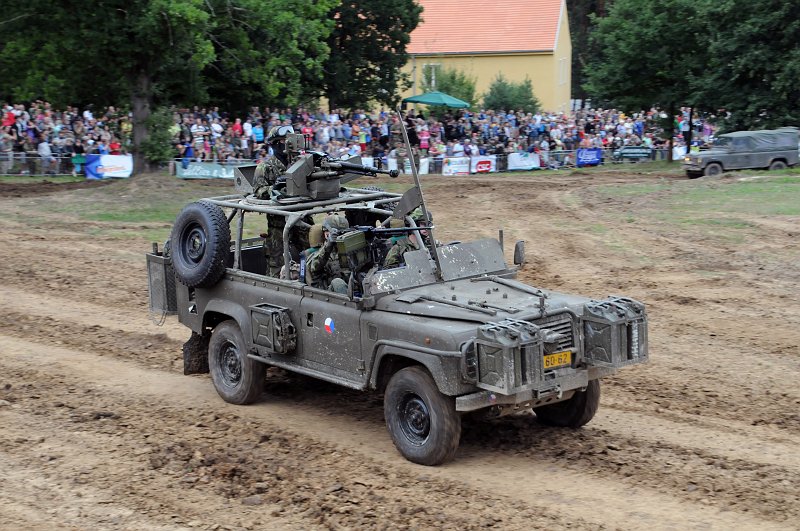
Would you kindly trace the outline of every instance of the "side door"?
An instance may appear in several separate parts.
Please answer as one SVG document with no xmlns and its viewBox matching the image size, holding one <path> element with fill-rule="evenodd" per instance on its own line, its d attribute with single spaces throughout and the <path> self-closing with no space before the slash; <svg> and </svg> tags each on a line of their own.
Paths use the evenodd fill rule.
<svg viewBox="0 0 800 531">
<path fill-rule="evenodd" d="M 361 310 L 357 302 L 352 300 L 345 295 L 306 286 L 300 306 L 300 327 L 298 331 L 302 345 L 299 355 L 302 366 L 334 376 L 344 383 L 359 386 L 365 381 L 365 371 L 361 350 L 361 337 L 360 324 Z"/>
<path fill-rule="evenodd" d="M 745 137 L 738 137 L 733 139 L 729 163 L 725 165 L 725 169 L 742 169 L 752 167 L 753 163 L 753 150 L 752 139 Z"/>
</svg>

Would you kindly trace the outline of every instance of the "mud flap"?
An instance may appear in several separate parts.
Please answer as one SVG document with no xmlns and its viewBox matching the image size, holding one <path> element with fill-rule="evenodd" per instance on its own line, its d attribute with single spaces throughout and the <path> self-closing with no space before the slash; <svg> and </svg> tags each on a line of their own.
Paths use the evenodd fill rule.
<svg viewBox="0 0 800 531">
<path fill-rule="evenodd" d="M 201 335 L 193 332 L 191 336 L 183 345 L 184 375 L 209 373 L 208 356 L 208 350 L 210 334 Z"/>
</svg>

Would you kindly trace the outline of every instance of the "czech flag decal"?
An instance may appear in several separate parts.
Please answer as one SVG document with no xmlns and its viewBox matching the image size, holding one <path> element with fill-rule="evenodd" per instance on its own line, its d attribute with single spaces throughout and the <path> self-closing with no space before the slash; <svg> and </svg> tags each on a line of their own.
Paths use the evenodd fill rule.
<svg viewBox="0 0 800 531">
<path fill-rule="evenodd" d="M 334 322 L 332 318 L 329 317 L 325 319 L 325 321 L 324 326 L 327 333 L 331 334 L 335 332 L 335 326 Z"/>
</svg>

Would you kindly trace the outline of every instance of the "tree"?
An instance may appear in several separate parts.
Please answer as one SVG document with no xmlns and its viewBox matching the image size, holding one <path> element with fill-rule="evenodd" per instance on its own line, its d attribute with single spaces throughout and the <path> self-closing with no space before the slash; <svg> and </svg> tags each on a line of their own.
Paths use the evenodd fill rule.
<svg viewBox="0 0 800 531">
<path fill-rule="evenodd" d="M 597 19 L 593 39 L 600 54 L 587 73 L 586 88 L 593 101 L 630 110 L 658 106 L 669 110 L 670 118 L 675 115 L 677 104 L 691 103 L 693 94 L 691 86 L 706 64 L 705 48 L 699 44 L 703 28 L 696 3 L 691 0 L 615 0 L 607 17 Z"/>
<path fill-rule="evenodd" d="M 694 84 L 698 104 L 710 111 L 724 109 L 729 114 L 724 126 L 731 130 L 769 128 L 800 123 L 800 54 L 800 3 L 777 0 L 722 0 L 711 3 L 704 18 L 710 23 L 705 34 L 709 39 L 709 59 Z"/>
<path fill-rule="evenodd" d="M 325 78 L 325 92 L 331 108 L 345 107 L 350 108 L 366 107 L 371 100 L 389 104 L 396 102 L 398 89 L 407 86 L 407 77 L 400 70 L 408 61 L 406 46 L 410 40 L 410 34 L 419 24 L 422 8 L 413 0 L 351 0 L 332 10 L 329 15 L 336 25 L 328 41 L 331 52 L 324 68 Z"/>
<path fill-rule="evenodd" d="M 612 0 L 572 0 L 567 3 L 572 49 L 572 73 L 571 77 L 572 83 L 571 92 L 574 98 L 586 100 L 587 94 L 584 85 L 586 81 L 586 71 L 589 64 L 593 62 L 598 52 L 595 45 L 590 41 L 590 34 L 592 27 L 590 14 L 594 14 L 597 17 L 605 17 L 607 8 L 611 5 Z"/>
<path fill-rule="evenodd" d="M 533 92 L 532 83 L 530 79 L 526 77 L 524 81 L 517 83 L 507 81 L 502 74 L 498 75 L 489 87 L 487 92 L 484 96 L 484 108 L 496 110 L 520 110 L 531 113 L 537 112 L 541 107 L 540 103 Z"/>
<path fill-rule="evenodd" d="M 469 103 L 472 108 L 475 104 L 477 99 L 476 92 L 476 78 L 456 69 L 451 68 L 435 69 L 430 65 L 426 65 L 423 69 L 422 81 L 421 86 L 423 92 L 440 91 Z M 430 106 L 429 110 L 432 115 L 440 116 L 447 112 L 447 108 L 440 106 Z"/>
<path fill-rule="evenodd" d="M 136 172 L 142 171 L 146 165 L 140 149 L 148 136 L 147 124 L 153 104 L 181 102 L 203 102 L 210 92 L 218 95 L 230 90 L 240 101 L 256 95 L 260 88 L 267 101 L 296 101 L 306 88 L 299 80 L 320 75 L 320 64 L 328 52 L 324 42 L 328 35 L 328 23 L 322 21 L 333 0 L 112 0 L 88 6 L 74 0 L 55 2 L 43 0 L 7 0 L 4 12 L 15 14 L 0 24 L 0 71 L 15 72 L 14 76 L 0 76 L 0 92 L 19 100 L 43 98 L 57 105 L 73 104 L 118 105 L 121 100 L 129 100 L 133 116 L 133 141 Z M 47 29 L 40 31 L 10 31 L 15 25 Z"/>
<path fill-rule="evenodd" d="M 202 77 L 207 87 L 210 100 L 231 109 L 244 109 L 256 103 L 274 106 L 294 106 L 307 101 L 319 93 L 322 87 L 323 65 L 330 52 L 326 41 L 333 28 L 333 21 L 328 19 L 328 14 L 339 1 L 335 0 L 308 1 L 304 0 L 238 0 L 235 6 L 227 0 L 212 0 L 210 4 L 216 17 L 216 28 L 211 37 L 216 58 L 203 69 Z"/>
</svg>

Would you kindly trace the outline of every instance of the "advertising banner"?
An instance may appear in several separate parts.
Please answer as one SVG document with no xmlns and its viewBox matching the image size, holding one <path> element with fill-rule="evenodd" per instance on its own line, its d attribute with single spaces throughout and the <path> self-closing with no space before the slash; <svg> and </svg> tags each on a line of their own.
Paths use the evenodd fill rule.
<svg viewBox="0 0 800 531">
<path fill-rule="evenodd" d="M 442 171 L 442 175 L 468 175 L 470 172 L 470 157 L 447 157 L 443 159 Z"/>
<path fill-rule="evenodd" d="M 418 172 L 421 175 L 425 175 L 429 173 L 430 169 L 430 162 L 431 162 L 430 158 L 422 158 L 419 163 Z"/>
<path fill-rule="evenodd" d="M 534 153 L 510 153 L 507 158 L 508 162 L 508 170 L 531 170 L 540 168 L 540 159 L 538 154 Z"/>
<path fill-rule="evenodd" d="M 133 160 L 132 155 L 110 155 L 88 154 L 86 158 L 85 168 L 87 179 L 120 178 L 126 178 L 131 176 L 133 168 Z"/>
<path fill-rule="evenodd" d="M 471 173 L 484 173 L 497 172 L 497 155 L 483 155 L 481 156 L 475 156 L 471 157 L 470 169 Z"/>
<path fill-rule="evenodd" d="M 576 167 L 593 166 L 601 164 L 602 160 L 602 148 L 583 148 L 577 150 L 576 159 Z"/>
<path fill-rule="evenodd" d="M 178 164 L 176 170 L 177 177 L 191 179 L 203 179 L 218 178 L 233 179 L 234 175 L 234 168 L 243 164 L 222 164 L 211 162 L 189 162 L 185 168 L 183 164 Z"/>
</svg>

